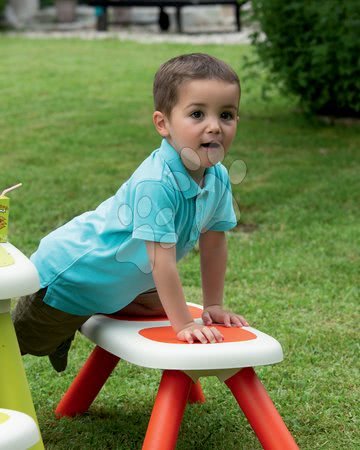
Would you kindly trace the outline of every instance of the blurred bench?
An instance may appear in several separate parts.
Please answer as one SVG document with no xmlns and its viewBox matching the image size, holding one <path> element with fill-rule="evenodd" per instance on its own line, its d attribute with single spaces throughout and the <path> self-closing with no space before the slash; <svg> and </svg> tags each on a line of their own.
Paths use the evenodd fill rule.
<svg viewBox="0 0 360 450">
<path fill-rule="evenodd" d="M 235 20 L 237 32 L 241 30 L 241 22 L 240 9 L 243 4 L 247 3 L 247 0 L 119 0 L 85 0 L 86 5 L 97 7 L 97 31 L 106 31 L 108 27 L 108 18 L 107 11 L 108 7 L 120 8 L 121 7 L 158 7 L 160 10 L 158 22 L 161 30 L 166 31 L 169 27 L 170 23 L 168 15 L 163 8 L 166 7 L 175 7 L 176 13 L 175 17 L 176 21 L 177 32 L 181 33 L 183 30 L 181 13 L 181 9 L 185 6 L 224 5 L 232 5 L 234 9 Z"/>
</svg>

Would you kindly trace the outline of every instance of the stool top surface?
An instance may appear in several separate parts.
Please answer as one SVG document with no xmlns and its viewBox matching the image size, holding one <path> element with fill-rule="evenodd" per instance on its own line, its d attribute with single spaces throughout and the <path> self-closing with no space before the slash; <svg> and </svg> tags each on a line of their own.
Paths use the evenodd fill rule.
<svg viewBox="0 0 360 450">
<path fill-rule="evenodd" d="M 33 264 L 23 253 L 10 243 L 0 243 L 0 247 L 3 255 L 2 259 L 3 263 L 0 266 L 0 301 L 14 297 L 31 294 L 39 290 L 40 286 L 37 270 Z"/>
<path fill-rule="evenodd" d="M 271 364 L 282 361 L 283 357 L 282 348 L 278 341 L 266 334 L 252 327 L 234 327 L 228 328 L 221 325 L 214 325 L 220 330 L 224 337 L 224 342 L 214 344 L 188 343 L 179 341 L 169 322 L 166 317 L 138 318 L 115 315 L 104 315 L 98 314 L 91 317 L 80 329 L 83 334 L 96 344 L 111 353 L 127 361 L 140 366 L 152 368 L 180 370 L 206 370 L 229 369 Z M 201 323 L 202 306 L 188 302 L 189 309 L 195 321 Z"/>
</svg>

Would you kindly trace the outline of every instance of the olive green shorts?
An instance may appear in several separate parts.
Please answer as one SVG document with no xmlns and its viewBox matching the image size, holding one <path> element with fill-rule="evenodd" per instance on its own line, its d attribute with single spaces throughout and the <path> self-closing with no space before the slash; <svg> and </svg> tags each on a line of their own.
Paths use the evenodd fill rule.
<svg viewBox="0 0 360 450">
<path fill-rule="evenodd" d="M 74 336 L 77 330 L 87 321 L 90 316 L 80 316 L 72 314 L 59 310 L 48 305 L 43 300 L 46 293 L 46 287 L 34 294 L 20 298 L 12 314 L 15 329 L 20 348 L 21 354 L 30 354 L 38 356 L 44 356 L 52 353 L 65 341 Z M 150 316 L 154 315 L 165 314 L 156 290 L 153 289 L 140 295 L 131 303 L 121 310 L 121 314 L 136 315 L 143 315 Z"/>
<path fill-rule="evenodd" d="M 58 346 L 66 340 L 74 335 L 79 328 L 87 321 L 90 316 L 78 316 L 53 308 L 42 301 L 46 293 L 46 287 L 34 294 L 20 298 L 12 315 L 15 329 L 20 348 L 21 354 L 30 354 L 38 356 L 48 355 L 55 351 Z"/>
</svg>

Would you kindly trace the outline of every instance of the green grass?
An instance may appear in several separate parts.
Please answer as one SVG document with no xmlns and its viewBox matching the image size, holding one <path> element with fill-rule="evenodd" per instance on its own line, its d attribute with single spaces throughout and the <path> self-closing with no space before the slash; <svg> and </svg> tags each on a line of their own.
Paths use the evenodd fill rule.
<svg viewBox="0 0 360 450">
<path fill-rule="evenodd" d="M 328 125 L 302 117 L 296 109 L 294 101 L 273 91 L 269 102 L 261 100 L 261 79 L 244 78 L 239 134 L 225 162 L 228 167 L 237 159 L 245 161 L 248 171 L 244 182 L 232 187 L 241 211 L 240 227 L 229 234 L 229 263 L 225 293 L 227 306 L 242 314 L 255 326 L 277 338 L 283 345 L 285 360 L 280 365 L 259 368 L 258 372 L 301 449 L 360 449 L 357 417 L 359 412 L 358 373 L 359 271 L 359 155 L 360 135 L 358 126 Z M 74 216 L 97 205 L 115 192 L 137 166 L 160 143 L 151 123 L 152 106 L 151 89 L 153 74 L 161 62 L 181 52 L 206 51 L 231 63 L 241 76 L 245 57 L 252 52 L 248 46 L 145 45 L 121 41 L 35 40 L 2 37 L 0 44 L 2 67 L 0 74 L 0 151 L 1 187 L 23 182 L 23 188 L 12 194 L 11 241 L 30 256 L 44 235 Z M 53 410 L 93 346 L 79 335 L 72 349 L 69 367 L 65 373 L 56 375 L 45 358 L 23 357 L 45 444 L 47 449 L 137 449 L 141 446 L 160 376 L 159 372 L 121 363 L 116 370 L 85 417 L 69 420 L 55 420 Z M 188 406 L 179 436 L 178 449 L 260 449 L 259 444 L 233 399 L 224 386 L 214 379 L 204 379 L 203 384 L 207 400 L 205 405 Z M 179 266 L 188 300 L 201 301 L 198 253 L 194 251 Z"/>
</svg>

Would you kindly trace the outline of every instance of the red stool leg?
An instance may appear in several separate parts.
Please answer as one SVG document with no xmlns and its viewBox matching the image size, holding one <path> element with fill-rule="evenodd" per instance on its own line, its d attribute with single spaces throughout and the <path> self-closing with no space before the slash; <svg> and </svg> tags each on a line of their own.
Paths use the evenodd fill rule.
<svg viewBox="0 0 360 450">
<path fill-rule="evenodd" d="M 175 449 L 178 434 L 192 381 L 185 373 L 175 370 L 165 370 L 162 377 L 157 395 L 148 426 L 142 450 L 171 450 Z"/>
<path fill-rule="evenodd" d="M 256 434 L 261 444 L 265 450 L 298 450 L 298 447 L 275 407 L 267 392 L 252 368 L 244 368 L 224 382 L 230 389 L 247 418 L 249 422 Z"/>
<path fill-rule="evenodd" d="M 65 416 L 74 416 L 86 412 L 117 364 L 120 358 L 97 346 L 95 348 L 63 397 L 56 408 L 55 413 L 58 417 Z"/>
<path fill-rule="evenodd" d="M 201 387 L 200 381 L 196 381 L 198 382 L 192 384 L 190 390 L 188 400 L 189 403 L 204 403 L 205 401 L 205 397 Z"/>
</svg>

